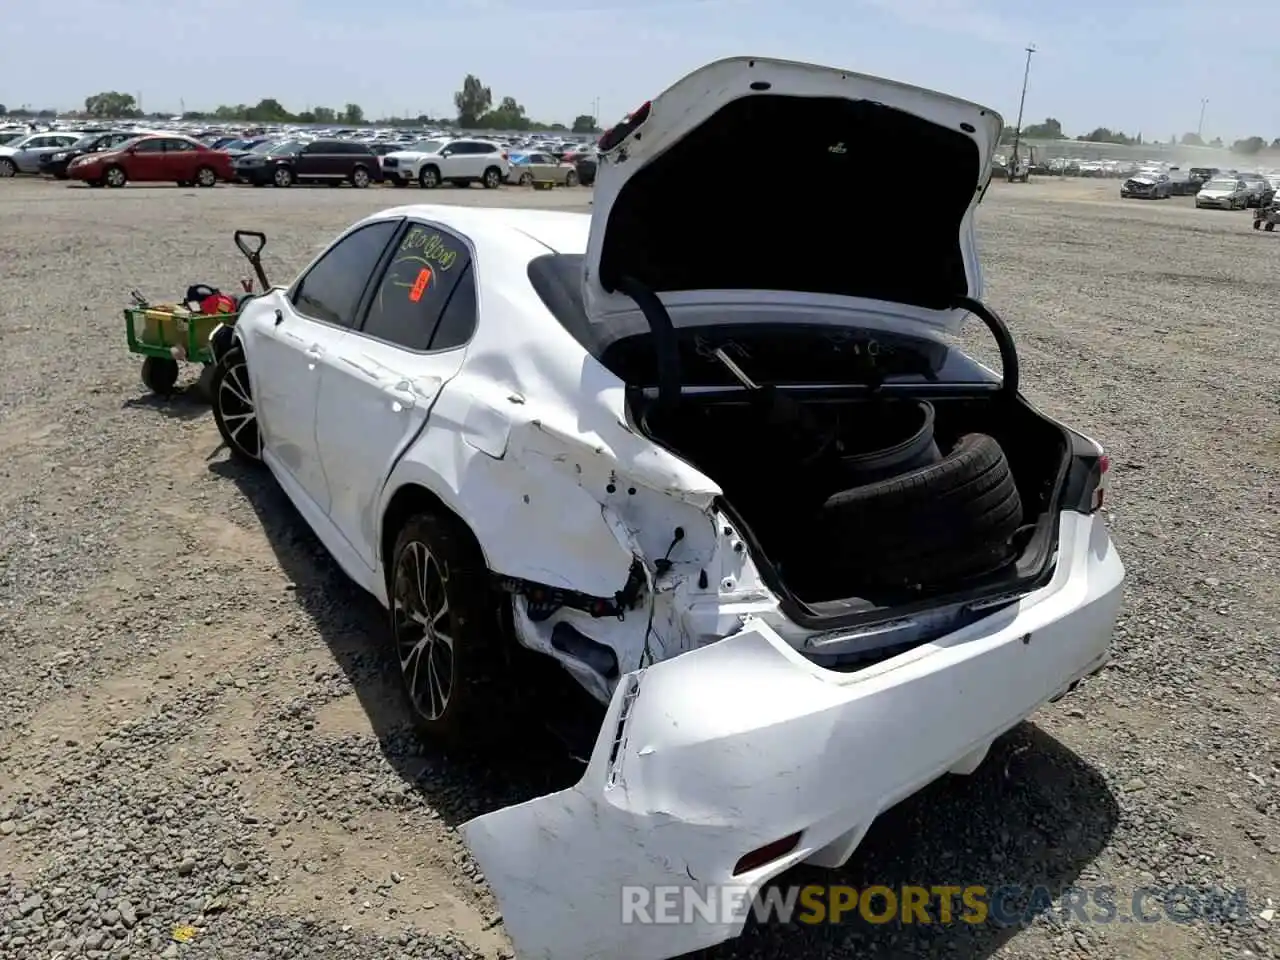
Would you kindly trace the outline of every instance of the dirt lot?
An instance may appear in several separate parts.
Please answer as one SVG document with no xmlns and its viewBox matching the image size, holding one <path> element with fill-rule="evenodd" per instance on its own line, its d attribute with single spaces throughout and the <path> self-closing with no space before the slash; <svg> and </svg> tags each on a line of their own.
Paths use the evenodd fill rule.
<svg viewBox="0 0 1280 960">
<path fill-rule="evenodd" d="M 267 229 L 269 271 L 287 276 L 358 215 L 419 196 L 416 191 L 129 188 L 113 192 L 14 180 L 0 183 L 0 661 L 7 690 L 0 702 L 0 957 L 33 960 L 65 956 L 267 958 L 491 958 L 507 950 L 498 916 L 454 829 L 470 816 L 558 785 L 559 766 L 540 760 L 502 769 L 442 760 L 413 739 L 380 652 L 383 622 L 374 603 L 350 586 L 271 484 L 244 478 L 227 464 L 210 417 L 194 400 L 155 401 L 144 394 L 118 318 L 131 288 L 169 299 L 196 281 L 226 284 L 245 272 L 229 241 L 234 227 Z M 966 958 L 1280 956 L 1280 918 L 1269 911 L 1280 896 L 1280 373 L 1280 236 L 1251 231 L 1247 214 L 1194 211 L 1189 200 L 1119 201 L 1117 184 L 1074 181 L 992 186 L 981 216 L 989 299 L 1010 321 L 1022 352 L 1024 389 L 1034 401 L 1104 442 L 1114 454 L 1112 525 L 1130 573 L 1113 666 L 1003 741 L 974 777 L 942 781 L 883 817 L 838 882 L 1114 887 L 1118 918 L 1102 925 L 1050 910 L 1027 925 L 764 927 L 706 959 L 953 955 Z M 542 193 L 437 191 L 434 201 L 587 207 L 588 190 Z M 1155 923 L 1129 922 L 1135 890 L 1164 892 L 1144 904 Z M 189 943 L 171 939 L 178 925 L 192 925 Z"/>
</svg>

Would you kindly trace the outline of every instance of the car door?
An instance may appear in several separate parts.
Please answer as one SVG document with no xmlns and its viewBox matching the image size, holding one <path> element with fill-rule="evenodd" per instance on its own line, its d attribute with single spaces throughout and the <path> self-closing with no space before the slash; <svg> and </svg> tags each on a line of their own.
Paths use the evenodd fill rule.
<svg viewBox="0 0 1280 960">
<path fill-rule="evenodd" d="M 151 138 L 139 142 L 132 148 L 125 161 L 126 173 L 131 180 L 142 182 L 164 180 L 164 157 L 163 140 L 159 138 Z"/>
<path fill-rule="evenodd" d="M 275 322 L 258 331 L 248 360 L 264 446 L 264 458 L 270 458 L 272 467 L 288 474 L 322 512 L 329 508 L 329 489 L 317 452 L 315 428 L 317 394 L 322 364 L 337 354 L 338 345 L 356 323 L 365 290 L 401 221 L 397 219 L 372 222 L 347 233 L 308 268 L 283 300 Z"/>
<path fill-rule="evenodd" d="M 342 344 L 340 354 L 323 364 L 316 417 L 316 439 L 331 494 L 329 519 L 371 570 L 377 570 L 380 495 L 393 464 L 427 424 L 432 405 L 443 386 L 457 374 L 477 321 L 477 300 L 469 247 L 460 237 L 434 224 L 411 220 L 395 243 L 377 283 L 370 287 L 362 323 Z"/>
<path fill-rule="evenodd" d="M 65 136 L 51 135 L 32 138 L 22 149 L 15 154 L 13 158 L 19 171 L 26 173 L 38 173 L 40 156 L 46 151 L 58 149 L 75 141 L 75 137 L 68 140 Z"/>
<path fill-rule="evenodd" d="M 194 181 L 195 175 L 195 168 L 198 155 L 194 145 L 187 141 L 175 138 L 162 140 L 164 151 L 163 161 L 164 167 L 164 179 L 169 179 L 185 182 Z"/>
</svg>

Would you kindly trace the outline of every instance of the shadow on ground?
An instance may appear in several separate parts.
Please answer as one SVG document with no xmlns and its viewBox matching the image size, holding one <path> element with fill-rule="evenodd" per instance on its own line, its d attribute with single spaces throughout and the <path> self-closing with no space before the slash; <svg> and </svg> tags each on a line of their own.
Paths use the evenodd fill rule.
<svg viewBox="0 0 1280 960">
<path fill-rule="evenodd" d="M 933 952 L 970 960 L 990 957 L 1031 918 L 1030 894 L 1039 887 L 1055 895 L 1072 884 L 1107 843 L 1119 817 L 1118 805 L 1100 775 L 1067 748 L 1032 724 L 1022 724 L 996 742 L 986 762 L 970 777 L 945 777 L 878 818 L 851 862 L 836 872 L 800 867 L 780 877 L 775 887 L 818 883 L 853 887 L 954 886 L 1018 887 L 985 922 L 940 924 L 936 906 L 930 906 L 931 924 L 871 923 L 852 912 L 839 924 L 750 923 L 741 939 L 691 956 L 697 960 L 785 960 L 802 957 L 917 958 Z M 266 534 L 296 593 L 352 684 L 388 761 L 448 822 L 456 824 L 495 809 L 572 785 L 583 768 L 569 756 L 563 738 L 551 735 L 538 715 L 512 727 L 502 755 L 443 757 L 417 739 L 404 698 L 387 696 L 397 668 L 388 655 L 386 615 L 377 602 L 349 582 L 266 471 L 217 460 L 209 469 L 235 482 L 259 515 Z M 563 684 L 540 703 L 572 710 L 583 702 L 576 685 L 556 668 L 531 683 Z M 597 716 L 586 725 L 593 734 L 600 724 Z"/>
<path fill-rule="evenodd" d="M 177 388 L 173 394 L 166 396 L 150 393 L 144 393 L 121 402 L 122 409 L 143 410 L 154 411 L 171 418 L 185 421 L 208 415 L 210 409 L 208 401 L 200 393 L 195 384 Z"/>
</svg>

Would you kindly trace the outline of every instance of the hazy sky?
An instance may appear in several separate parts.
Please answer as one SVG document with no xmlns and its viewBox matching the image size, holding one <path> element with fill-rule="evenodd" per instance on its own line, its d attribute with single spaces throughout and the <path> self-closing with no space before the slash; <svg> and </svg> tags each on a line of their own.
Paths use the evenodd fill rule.
<svg viewBox="0 0 1280 960">
<path fill-rule="evenodd" d="M 1280 0 L 1234 0 L 1222 4 L 1181 0 L 824 0 L 439 0 L 400 4 L 340 0 L 62 0 L 52 3 L 16 3 L 4 15 L 0 104 L 68 109 L 99 90 L 139 93 L 147 110 L 197 109 L 274 97 L 292 110 L 357 101 L 370 117 L 395 113 L 453 115 L 452 95 L 467 72 L 476 73 L 497 98 L 513 94 L 537 120 L 569 122 L 599 99 L 602 117 L 610 122 L 693 68 L 725 55 L 752 54 L 816 61 L 945 90 L 993 107 L 1015 121 L 1027 43 L 1035 43 L 1024 123 L 1055 116 L 1072 136 L 1102 125 L 1158 139 L 1196 129 L 1203 97 L 1208 99 L 1204 137 L 1280 136 Z"/>
</svg>

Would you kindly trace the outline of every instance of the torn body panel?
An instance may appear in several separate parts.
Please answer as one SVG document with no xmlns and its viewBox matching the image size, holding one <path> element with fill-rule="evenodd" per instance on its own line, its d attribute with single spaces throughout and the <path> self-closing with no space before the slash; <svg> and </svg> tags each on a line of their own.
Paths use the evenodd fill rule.
<svg viewBox="0 0 1280 960">
<path fill-rule="evenodd" d="M 847 860 L 877 815 L 948 771 L 971 773 L 993 740 L 1106 661 L 1124 571 L 1097 518 L 1064 517 L 1062 574 L 1039 593 L 974 625 L 857 673 L 823 670 L 797 652 L 760 618 L 749 618 L 737 633 L 721 641 L 629 674 L 617 685 L 585 774 L 575 787 L 485 815 L 463 825 L 464 836 L 497 896 L 518 957 L 542 960 L 664 960 L 738 936 L 748 911 L 676 924 L 623 924 L 624 887 L 678 886 L 700 894 L 732 887 L 749 896 L 780 872 L 802 861 L 833 867 Z M 775 858 L 743 869 L 744 856 L 777 843 Z"/>
</svg>

